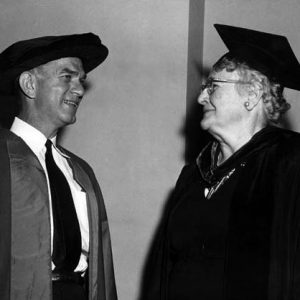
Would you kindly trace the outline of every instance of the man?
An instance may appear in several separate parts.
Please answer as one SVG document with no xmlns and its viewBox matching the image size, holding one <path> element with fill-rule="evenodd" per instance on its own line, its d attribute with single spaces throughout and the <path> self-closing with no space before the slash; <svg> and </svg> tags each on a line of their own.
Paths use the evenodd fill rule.
<svg viewBox="0 0 300 300">
<path fill-rule="evenodd" d="M 103 62 L 109 53 L 97 35 L 90 33 L 63 36 L 51 36 L 22 41 L 15 43 L 0 54 L 0 88 L 18 99 L 19 108 L 10 131 L 3 129 L 0 133 L 0 159 L 1 171 L 0 194 L 0 299 L 56 299 L 90 299 L 117 300 L 114 277 L 109 230 L 105 208 L 101 192 L 93 171 L 87 163 L 67 150 L 56 144 L 56 138 L 59 130 L 76 121 L 76 111 L 84 95 L 86 74 Z"/>
</svg>

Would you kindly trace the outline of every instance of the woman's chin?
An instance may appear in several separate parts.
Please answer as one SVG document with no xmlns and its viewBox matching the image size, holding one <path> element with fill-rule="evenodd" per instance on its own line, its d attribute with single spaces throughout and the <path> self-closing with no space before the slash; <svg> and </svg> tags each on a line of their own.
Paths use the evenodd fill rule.
<svg viewBox="0 0 300 300">
<path fill-rule="evenodd" d="M 210 121 L 204 118 L 204 119 L 201 120 L 200 125 L 202 129 L 203 130 L 208 130 L 211 126 Z"/>
</svg>

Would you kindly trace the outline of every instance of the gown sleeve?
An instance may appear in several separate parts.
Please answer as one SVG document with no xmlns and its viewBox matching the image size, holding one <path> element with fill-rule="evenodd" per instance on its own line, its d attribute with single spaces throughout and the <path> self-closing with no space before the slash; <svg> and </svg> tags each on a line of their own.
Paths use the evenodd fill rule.
<svg viewBox="0 0 300 300">
<path fill-rule="evenodd" d="M 166 298 L 164 297 L 167 288 L 166 284 L 168 273 L 172 266 L 168 254 L 168 246 L 167 248 L 168 241 L 166 232 L 167 230 L 169 216 L 176 203 L 180 200 L 180 196 L 187 187 L 188 183 L 195 173 L 196 165 L 190 165 L 183 168 L 180 174 L 175 187 L 166 203 L 159 225 L 157 227 L 149 253 L 145 263 L 139 300 L 161 300 Z"/>
<path fill-rule="evenodd" d="M 273 181 L 275 204 L 274 208 L 271 244 L 270 281 L 269 299 L 287 300 L 293 300 L 300 299 L 300 230 L 300 143 L 298 138 L 286 142 L 274 158 L 274 181 Z"/>
</svg>

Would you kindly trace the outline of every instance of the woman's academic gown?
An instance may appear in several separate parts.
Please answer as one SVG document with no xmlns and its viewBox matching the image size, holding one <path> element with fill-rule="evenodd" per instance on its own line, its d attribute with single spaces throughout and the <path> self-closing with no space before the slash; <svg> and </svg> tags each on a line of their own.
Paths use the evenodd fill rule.
<svg viewBox="0 0 300 300">
<path fill-rule="evenodd" d="M 259 132 L 245 145 L 221 165 L 217 167 L 215 162 L 218 152 L 217 142 L 210 144 L 202 151 L 195 164 L 184 167 L 179 177 L 172 197 L 168 205 L 156 237 L 145 272 L 142 296 L 143 300 L 211 299 L 216 300 L 267 300 L 285 300 L 300 299 L 300 269 L 299 258 L 300 252 L 298 240 L 300 225 L 300 134 L 270 126 Z"/>
</svg>

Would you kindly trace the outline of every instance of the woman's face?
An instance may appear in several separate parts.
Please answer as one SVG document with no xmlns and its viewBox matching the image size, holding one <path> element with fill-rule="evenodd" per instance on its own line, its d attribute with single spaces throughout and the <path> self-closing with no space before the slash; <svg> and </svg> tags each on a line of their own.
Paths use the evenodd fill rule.
<svg viewBox="0 0 300 300">
<path fill-rule="evenodd" d="M 224 69 L 222 71 L 211 73 L 208 79 L 209 86 L 202 91 L 198 98 L 199 104 L 203 105 L 203 117 L 201 121 L 201 125 L 202 129 L 209 131 L 213 136 L 217 135 L 221 135 L 227 131 L 232 131 L 232 133 L 236 132 L 240 127 L 245 125 L 245 120 L 247 120 L 247 111 L 245 107 L 245 103 L 247 100 L 247 92 L 238 91 L 236 81 L 242 80 L 237 72 L 238 71 L 228 72 Z M 230 81 L 228 82 L 219 82 L 216 80 L 223 81 Z"/>
</svg>

